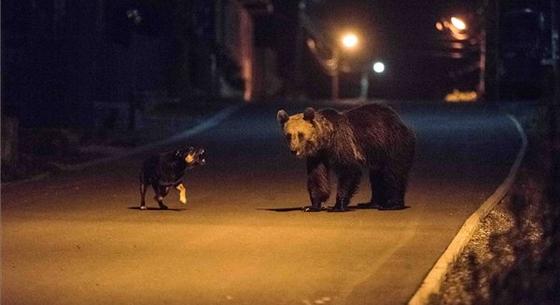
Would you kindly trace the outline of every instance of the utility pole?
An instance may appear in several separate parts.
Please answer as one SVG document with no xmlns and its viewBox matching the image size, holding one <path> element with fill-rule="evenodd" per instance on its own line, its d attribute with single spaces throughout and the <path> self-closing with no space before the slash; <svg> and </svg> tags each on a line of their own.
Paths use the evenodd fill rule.
<svg viewBox="0 0 560 305">
<path fill-rule="evenodd" d="M 487 63 L 486 52 L 486 48 L 487 44 L 486 39 L 486 22 L 483 20 L 483 24 L 478 35 L 479 51 L 479 77 L 477 91 L 479 97 L 486 97 L 486 67 Z"/>
<path fill-rule="evenodd" d="M 559 20 L 558 11 L 560 7 L 557 0 L 551 0 L 550 4 L 551 6 L 551 36 L 552 56 L 554 76 L 554 97 L 552 103 L 558 108 L 560 97 L 560 59 L 559 24 L 558 26 Z"/>
<path fill-rule="evenodd" d="M 295 56 L 294 60 L 295 64 L 294 71 L 294 78 L 292 82 L 291 90 L 294 90 L 291 93 L 297 96 L 303 93 L 302 87 L 304 82 L 303 71 L 302 72 L 303 60 L 303 52 L 305 47 L 304 36 L 304 26 L 303 21 L 305 17 L 306 4 L 305 0 L 300 0 L 298 3 L 298 7 L 296 35 Z"/>
<path fill-rule="evenodd" d="M 560 152 L 559 117 L 560 113 L 559 109 L 560 101 L 560 61 L 559 30 L 559 24 L 558 8 L 559 10 L 558 0 L 550 0 L 551 18 L 551 56 L 553 65 L 554 83 L 554 89 L 549 106 L 549 110 L 548 113 L 550 121 L 550 130 L 551 152 L 550 150 L 552 166 L 551 167 L 550 179 L 551 187 L 549 195 L 552 200 L 560 195 L 560 187 L 557 182 L 560 177 L 560 162 L 559 158 Z"/>
<path fill-rule="evenodd" d="M 340 53 L 337 46 L 334 46 L 333 51 L 334 68 L 332 72 L 331 83 L 331 97 L 334 101 L 338 100 L 339 96 L 339 77 Z"/>
<path fill-rule="evenodd" d="M 484 38 L 484 52 L 485 62 L 484 66 L 485 74 L 485 84 L 486 100 L 493 101 L 497 101 L 500 95 L 499 90 L 500 81 L 499 62 L 500 57 L 499 54 L 499 25 L 500 9 L 499 0 L 483 0 L 484 18 L 484 26 L 482 31 L 485 32 Z"/>
<path fill-rule="evenodd" d="M 366 101 L 368 97 L 369 83 L 369 67 L 365 66 L 367 67 L 361 72 L 360 87 L 360 100 Z"/>
</svg>

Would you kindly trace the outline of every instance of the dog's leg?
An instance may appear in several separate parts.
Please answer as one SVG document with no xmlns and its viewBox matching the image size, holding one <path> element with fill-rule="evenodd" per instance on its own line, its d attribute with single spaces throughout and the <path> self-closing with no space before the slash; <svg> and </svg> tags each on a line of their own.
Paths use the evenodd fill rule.
<svg viewBox="0 0 560 305">
<path fill-rule="evenodd" d="M 168 208 L 163 202 L 163 198 L 165 195 L 165 187 L 163 186 L 158 185 L 157 183 L 153 183 L 152 186 L 154 190 L 155 194 L 154 198 L 157 202 L 161 210 L 162 209 L 168 209 Z"/>
<path fill-rule="evenodd" d="M 186 188 L 183 184 L 184 183 L 181 183 L 177 185 L 176 188 L 179 192 L 179 201 L 184 204 L 186 204 L 187 203 Z"/>
<path fill-rule="evenodd" d="M 160 188 L 159 192 L 162 198 L 167 196 L 169 192 L 170 188 L 169 186 L 160 186 Z"/>
<path fill-rule="evenodd" d="M 140 184 L 140 195 L 141 199 L 140 204 L 140 210 L 146 210 L 145 202 L 146 186 L 142 181 Z"/>
</svg>

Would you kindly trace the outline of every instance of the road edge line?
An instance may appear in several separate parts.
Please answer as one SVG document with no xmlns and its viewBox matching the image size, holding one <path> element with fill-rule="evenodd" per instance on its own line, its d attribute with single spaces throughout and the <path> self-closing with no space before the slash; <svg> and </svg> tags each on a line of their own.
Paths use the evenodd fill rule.
<svg viewBox="0 0 560 305">
<path fill-rule="evenodd" d="M 424 279 L 419 288 L 412 297 L 407 304 L 410 305 L 426 305 L 431 295 L 439 292 L 442 283 L 449 268 L 457 259 L 465 247 L 480 224 L 481 220 L 502 200 L 509 191 L 514 181 L 522 161 L 525 155 L 528 143 L 527 136 L 523 128 L 517 119 L 511 113 L 506 116 L 513 122 L 521 137 L 522 142 L 521 147 L 511 168 L 507 177 L 491 196 L 467 219 L 447 248 L 440 257 Z"/>
<path fill-rule="evenodd" d="M 86 162 L 81 164 L 72 165 L 58 164 L 56 165 L 62 170 L 70 171 L 81 170 L 93 166 L 111 162 L 119 159 L 148 151 L 156 147 L 172 143 L 181 139 L 186 139 L 205 131 L 219 124 L 242 107 L 242 105 L 237 105 L 233 106 L 230 106 L 218 112 L 202 122 L 184 131 L 171 136 L 163 140 L 147 144 L 133 149 L 124 153 Z"/>
</svg>

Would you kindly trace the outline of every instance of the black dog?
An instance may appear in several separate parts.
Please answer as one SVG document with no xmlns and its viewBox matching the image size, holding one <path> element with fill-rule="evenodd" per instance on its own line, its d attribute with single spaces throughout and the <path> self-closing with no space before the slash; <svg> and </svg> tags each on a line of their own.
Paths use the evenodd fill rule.
<svg viewBox="0 0 560 305">
<path fill-rule="evenodd" d="M 183 178 L 185 170 L 201 165 L 205 165 L 205 149 L 189 147 L 166 152 L 151 156 L 144 161 L 140 177 L 140 197 L 141 195 L 140 209 L 145 211 L 145 195 L 147 190 L 147 186 L 151 185 L 154 191 L 155 195 L 154 199 L 158 202 L 160 209 L 165 209 L 169 208 L 163 203 L 163 199 L 168 193 L 171 186 L 175 187 L 180 193 L 180 201 L 186 205 L 186 189 L 183 183 Z"/>
</svg>

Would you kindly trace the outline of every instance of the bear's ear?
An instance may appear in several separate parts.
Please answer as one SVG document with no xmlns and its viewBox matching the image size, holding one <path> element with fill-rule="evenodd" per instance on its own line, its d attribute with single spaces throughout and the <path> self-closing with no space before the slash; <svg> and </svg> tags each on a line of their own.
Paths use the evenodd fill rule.
<svg viewBox="0 0 560 305">
<path fill-rule="evenodd" d="M 277 112 L 277 121 L 281 124 L 283 124 L 289 120 L 289 116 L 287 112 L 284 110 L 282 109 Z"/>
<path fill-rule="evenodd" d="M 304 117 L 303 115 L 304 120 L 308 121 L 312 121 L 314 119 L 315 115 L 315 110 L 311 107 L 307 107 L 304 112 Z"/>
</svg>

